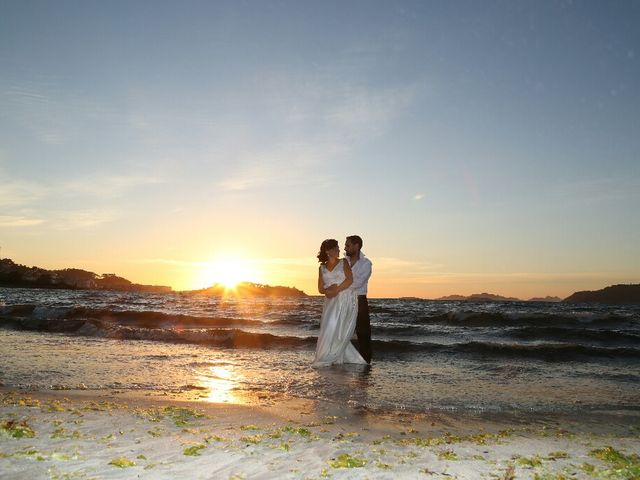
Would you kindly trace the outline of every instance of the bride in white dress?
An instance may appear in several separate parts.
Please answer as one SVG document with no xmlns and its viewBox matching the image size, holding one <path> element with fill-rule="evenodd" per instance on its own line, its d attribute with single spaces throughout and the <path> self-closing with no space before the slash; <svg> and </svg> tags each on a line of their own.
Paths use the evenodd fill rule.
<svg viewBox="0 0 640 480">
<path fill-rule="evenodd" d="M 348 262 L 339 258 L 340 252 L 337 240 L 329 239 L 322 242 L 318 258 L 321 263 L 319 268 L 318 289 L 321 294 L 325 294 L 325 298 L 321 320 L 321 326 L 317 344 L 313 367 L 321 367 L 336 364 L 350 363 L 355 364 L 368 364 L 351 343 L 351 338 L 355 330 L 358 304 L 356 294 L 350 287 L 353 281 L 351 268 Z"/>
</svg>

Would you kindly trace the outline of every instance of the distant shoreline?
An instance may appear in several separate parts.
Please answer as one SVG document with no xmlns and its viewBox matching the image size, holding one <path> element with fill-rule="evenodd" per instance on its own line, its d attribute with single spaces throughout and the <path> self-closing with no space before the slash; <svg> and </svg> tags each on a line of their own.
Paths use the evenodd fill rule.
<svg viewBox="0 0 640 480">
<path fill-rule="evenodd" d="M 97 274 L 86 270 L 71 268 L 56 270 L 50 270 L 17 264 L 10 259 L 0 259 L 0 287 L 9 288 L 59 289 L 78 290 L 98 290 L 143 293 L 173 293 L 193 295 L 225 296 L 229 290 L 221 285 L 215 284 L 207 288 L 196 290 L 174 290 L 169 286 L 137 284 L 114 274 Z M 400 300 L 426 301 L 503 302 L 555 302 L 621 305 L 628 304 L 640 304 L 640 284 L 618 284 L 594 291 L 579 291 L 563 299 L 557 296 L 535 297 L 528 299 L 522 299 L 489 293 L 483 293 L 468 295 L 450 295 L 433 299 L 411 296 L 389 297 L 369 297 L 373 298 L 392 298 Z M 233 290 L 236 297 L 278 297 L 293 298 L 316 297 L 294 287 L 273 286 L 241 281 Z"/>
</svg>

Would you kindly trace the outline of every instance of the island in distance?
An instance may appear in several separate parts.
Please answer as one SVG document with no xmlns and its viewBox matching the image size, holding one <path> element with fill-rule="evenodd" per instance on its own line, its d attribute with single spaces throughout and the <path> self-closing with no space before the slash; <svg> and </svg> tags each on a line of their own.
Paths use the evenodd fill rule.
<svg viewBox="0 0 640 480">
<path fill-rule="evenodd" d="M 278 286 L 274 286 L 259 284 L 248 282 L 240 282 L 233 290 L 233 295 L 240 297 L 307 297 L 308 295 L 303 291 L 293 287 Z M 197 294 L 216 296 L 223 296 L 228 294 L 228 288 L 220 284 L 215 284 L 210 287 L 204 289 L 180 292 L 181 294 L 192 295 L 199 295 Z"/>
<path fill-rule="evenodd" d="M 491 302 L 495 301 L 499 302 L 512 301 L 519 302 L 523 300 L 513 297 L 506 297 L 494 294 L 486 293 L 481 293 L 479 294 L 473 294 L 469 296 L 455 295 L 451 295 L 438 298 L 435 300 L 450 301 L 460 301 L 483 302 Z"/>
<path fill-rule="evenodd" d="M 620 284 L 607 287 L 603 289 L 595 291 L 581 291 L 573 294 L 563 301 L 567 303 L 586 303 L 609 304 L 640 304 L 640 284 Z"/>
<path fill-rule="evenodd" d="M 526 301 L 531 302 L 552 302 L 575 303 L 618 304 L 640 304 L 640 284 L 620 284 L 606 287 L 602 289 L 594 291 L 583 291 L 577 292 L 564 299 L 548 296 L 543 298 L 539 297 L 532 298 Z M 506 297 L 498 295 L 486 293 L 481 293 L 468 296 L 452 295 L 438 298 L 435 300 L 444 301 L 500 302 L 506 302 L 511 301 L 518 302 L 525 301 L 514 297 Z"/>
<path fill-rule="evenodd" d="M 134 292 L 161 293 L 169 293 L 174 291 L 168 286 L 137 284 L 111 273 L 99 275 L 93 272 L 75 268 L 71 268 L 56 270 L 49 270 L 38 267 L 28 267 L 24 265 L 14 263 L 11 259 L 0 259 L 0 287 L 37 288 L 93 290 L 108 290 Z M 242 282 L 234 289 L 233 294 L 240 297 L 307 297 L 304 292 L 295 288 L 278 286 L 263 285 L 246 282 Z M 221 296 L 227 294 L 228 290 L 222 285 L 215 284 L 207 289 L 179 292 L 186 294 L 204 294 L 214 296 Z"/>
<path fill-rule="evenodd" d="M 560 302 L 563 300 L 559 297 L 552 296 L 540 297 L 535 297 L 528 300 L 524 300 L 513 297 L 506 297 L 494 294 L 486 293 L 482 293 L 478 294 L 473 294 L 469 296 L 453 295 L 438 298 L 435 300 L 444 301 L 460 301 L 483 302 L 520 302 L 524 301 L 535 302 Z"/>
<path fill-rule="evenodd" d="M 124 278 L 110 273 L 99 275 L 93 272 L 75 268 L 69 268 L 57 270 L 49 270 L 34 266 L 30 267 L 14 263 L 10 258 L 0 259 L 0 286 L 9 287 L 62 289 L 107 290 L 138 292 L 167 293 L 172 291 L 171 287 L 165 286 L 136 284 Z"/>
<path fill-rule="evenodd" d="M 134 292 L 165 293 L 173 292 L 172 287 L 166 286 L 137 284 L 114 274 L 100 274 L 76 268 L 69 268 L 57 270 L 49 270 L 37 267 L 30 267 L 14 263 L 10 258 L 0 259 L 0 287 L 60 289 L 106 290 Z M 600 304 L 640 304 L 640 284 L 621 284 L 607 287 L 600 290 L 577 292 L 563 300 L 558 297 L 536 297 L 525 301 L 535 302 L 595 303 Z M 204 289 L 180 292 L 180 294 L 221 296 L 231 294 L 240 297 L 309 297 L 306 293 L 294 287 L 272 286 L 241 281 L 231 292 L 222 285 L 216 284 Z M 503 302 L 521 302 L 526 300 L 487 293 L 481 293 L 468 296 L 452 295 L 434 299 L 440 301 Z M 417 297 L 400 297 L 409 300 L 427 300 Z"/>
</svg>

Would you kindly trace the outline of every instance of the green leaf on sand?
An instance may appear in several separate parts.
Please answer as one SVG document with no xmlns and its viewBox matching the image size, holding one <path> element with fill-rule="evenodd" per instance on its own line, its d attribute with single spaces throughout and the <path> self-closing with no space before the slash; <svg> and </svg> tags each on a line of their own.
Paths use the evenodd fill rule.
<svg viewBox="0 0 640 480">
<path fill-rule="evenodd" d="M 602 469 L 585 463 L 582 468 L 586 472 L 602 478 L 629 479 L 636 479 L 640 478 L 640 456 L 636 453 L 627 455 L 610 446 L 606 446 L 599 449 L 592 450 L 589 455 L 609 464 L 610 469 Z"/>
<path fill-rule="evenodd" d="M 186 448 L 184 449 L 183 454 L 187 456 L 199 456 L 200 454 L 200 450 L 201 450 L 207 447 L 206 446 L 202 444 L 197 444 L 199 445 L 194 445 Z"/>
<path fill-rule="evenodd" d="M 240 429 L 244 431 L 253 430 L 259 430 L 261 429 L 257 426 L 252 424 L 248 425 L 242 425 L 241 424 Z"/>
<path fill-rule="evenodd" d="M 296 428 L 291 426 L 287 426 L 283 429 L 285 432 L 297 434 L 304 437 L 310 437 L 311 435 L 311 431 L 305 428 L 299 427 L 301 428 Z"/>
<path fill-rule="evenodd" d="M 132 467 L 136 465 L 135 462 L 128 459 L 124 457 L 113 458 L 109 463 L 109 465 L 112 465 L 119 468 L 127 468 Z"/>
<path fill-rule="evenodd" d="M 19 421 L 10 420 L 0 424 L 0 432 L 8 436 L 15 438 L 31 438 L 35 437 L 35 433 L 31 427 L 24 421 Z"/>
<path fill-rule="evenodd" d="M 365 466 L 367 462 L 363 459 L 346 454 L 340 454 L 337 458 L 330 460 L 329 463 L 332 468 L 359 468 Z"/>
<path fill-rule="evenodd" d="M 542 466 L 542 462 L 540 457 L 536 455 L 530 458 L 525 457 L 521 457 L 517 459 L 517 464 L 520 466 L 527 468 L 534 468 Z"/>
<path fill-rule="evenodd" d="M 70 456 L 62 453 L 56 452 L 55 452 L 51 454 L 51 458 L 52 460 L 61 461 L 68 461 L 72 458 Z"/>
<path fill-rule="evenodd" d="M 445 451 L 438 452 L 438 458 L 442 460 L 458 460 L 458 456 L 457 455 L 454 451 L 450 450 L 443 450 Z"/>
<path fill-rule="evenodd" d="M 240 438 L 240 441 L 244 443 L 248 443 L 255 444 L 259 443 L 264 439 L 263 435 L 255 435 L 251 436 L 244 436 Z"/>
</svg>

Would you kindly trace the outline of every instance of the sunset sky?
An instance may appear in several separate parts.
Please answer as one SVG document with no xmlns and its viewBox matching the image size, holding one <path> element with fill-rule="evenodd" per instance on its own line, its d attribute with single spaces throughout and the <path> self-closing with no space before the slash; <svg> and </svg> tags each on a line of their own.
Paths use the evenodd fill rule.
<svg viewBox="0 0 640 480">
<path fill-rule="evenodd" d="M 315 256 L 322 240 L 360 233 L 374 266 L 369 296 L 437 296 L 486 292 L 528 298 L 640 281 L 640 1 L 415 1 L 295 1 L 2 1 L 0 9 L 0 254 L 19 263 L 50 268 L 74 267 L 121 275 L 135 282 L 161 284 L 182 290 L 210 285 L 230 263 L 250 281 L 297 287 L 316 294 L 317 263 Z"/>
</svg>

